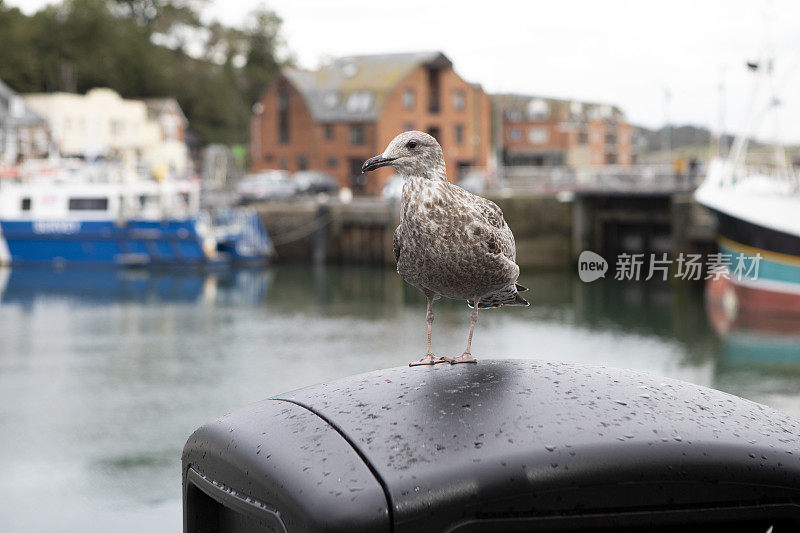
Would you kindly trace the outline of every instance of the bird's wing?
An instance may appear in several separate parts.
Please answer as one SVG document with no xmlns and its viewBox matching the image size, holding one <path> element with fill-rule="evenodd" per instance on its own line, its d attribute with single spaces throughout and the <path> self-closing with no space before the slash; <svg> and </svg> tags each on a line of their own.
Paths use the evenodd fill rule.
<svg viewBox="0 0 800 533">
<path fill-rule="evenodd" d="M 494 202 L 453 185 L 456 194 L 462 197 L 468 205 L 472 206 L 473 212 L 472 223 L 477 225 L 480 233 L 483 237 L 482 242 L 488 252 L 503 255 L 511 261 L 515 262 L 516 251 L 514 237 L 504 218 L 502 211 Z"/>
<path fill-rule="evenodd" d="M 396 262 L 399 262 L 399 260 L 402 248 L 402 227 L 403 226 L 399 225 L 394 232 L 393 237 L 393 250 Z"/>
</svg>

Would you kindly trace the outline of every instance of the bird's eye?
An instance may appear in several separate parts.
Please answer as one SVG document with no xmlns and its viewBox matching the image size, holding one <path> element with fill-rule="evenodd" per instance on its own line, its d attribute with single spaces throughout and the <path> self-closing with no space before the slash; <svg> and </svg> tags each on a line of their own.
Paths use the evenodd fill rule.
<svg viewBox="0 0 800 533">
<path fill-rule="evenodd" d="M 417 141 L 413 140 L 411 140 L 407 142 L 406 146 L 410 149 L 414 149 L 417 145 Z"/>
</svg>

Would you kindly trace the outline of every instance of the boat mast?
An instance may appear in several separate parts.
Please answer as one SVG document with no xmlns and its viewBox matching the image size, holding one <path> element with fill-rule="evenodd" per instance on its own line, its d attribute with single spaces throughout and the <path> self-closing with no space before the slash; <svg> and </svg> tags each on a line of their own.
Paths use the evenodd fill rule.
<svg viewBox="0 0 800 533">
<path fill-rule="evenodd" d="M 764 31 L 761 54 L 757 61 L 747 61 L 747 68 L 754 73 L 754 80 L 750 100 L 750 106 L 744 131 L 735 140 L 729 154 L 729 158 L 732 163 L 732 171 L 729 177 L 731 183 L 735 181 L 736 177 L 746 175 L 746 161 L 748 148 L 751 137 L 767 114 L 772 114 L 772 127 L 771 144 L 773 149 L 774 169 L 772 173 L 775 177 L 792 181 L 798 189 L 798 179 L 788 162 L 784 147 L 780 140 L 780 126 L 778 109 L 781 104 L 774 78 L 774 52 L 771 47 L 769 24 L 771 17 L 769 10 L 772 2 L 767 2 L 763 13 L 764 21 L 763 25 Z M 761 107 L 757 105 L 759 90 L 762 84 L 766 86 L 768 94 L 766 106 Z"/>
</svg>

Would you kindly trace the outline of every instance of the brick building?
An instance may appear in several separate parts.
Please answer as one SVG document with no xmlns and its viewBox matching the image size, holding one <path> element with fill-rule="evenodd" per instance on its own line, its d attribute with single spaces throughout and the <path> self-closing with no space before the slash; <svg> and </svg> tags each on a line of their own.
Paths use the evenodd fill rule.
<svg viewBox="0 0 800 533">
<path fill-rule="evenodd" d="M 364 160 L 382 151 L 396 134 L 410 129 L 426 131 L 438 139 L 444 149 L 449 180 L 456 181 L 460 173 L 470 167 L 485 167 L 490 148 L 491 126 L 491 102 L 479 85 L 466 82 L 453 70 L 452 62 L 440 52 L 345 57 L 336 59 L 315 71 L 287 68 L 264 92 L 251 121 L 251 169 L 322 170 L 337 177 L 341 185 L 351 187 L 358 193 L 378 193 L 392 170 L 387 168 L 365 175 L 359 171 Z"/>
<path fill-rule="evenodd" d="M 502 122 L 502 160 L 506 166 L 567 166 L 573 168 L 596 168 L 608 165 L 630 166 L 633 161 L 632 128 L 626 121 L 623 112 L 616 106 L 522 95 L 503 94 L 492 96 L 492 102 L 495 107 L 495 117 Z"/>
</svg>

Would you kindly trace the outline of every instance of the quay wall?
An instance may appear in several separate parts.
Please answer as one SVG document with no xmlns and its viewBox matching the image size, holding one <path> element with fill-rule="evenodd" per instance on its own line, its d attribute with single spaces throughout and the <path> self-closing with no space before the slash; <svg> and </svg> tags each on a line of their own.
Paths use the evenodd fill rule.
<svg viewBox="0 0 800 533">
<path fill-rule="evenodd" d="M 689 193 L 674 193 L 656 199 L 633 195 L 629 197 L 593 195 L 584 197 L 577 194 L 571 201 L 561 201 L 554 195 L 486 195 L 500 206 L 515 236 L 517 249 L 517 261 L 522 267 L 543 269 L 571 267 L 582 250 L 589 249 L 601 254 L 617 254 L 624 245 L 630 253 L 664 251 L 675 253 L 712 249 L 714 235 L 713 222 L 705 209 L 695 203 Z M 360 264 L 395 264 L 391 239 L 399 220 L 399 207 L 397 203 L 370 198 L 344 203 L 333 200 L 320 201 L 312 199 L 262 203 L 254 205 L 275 243 L 278 262 L 298 262 Z"/>
</svg>

